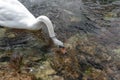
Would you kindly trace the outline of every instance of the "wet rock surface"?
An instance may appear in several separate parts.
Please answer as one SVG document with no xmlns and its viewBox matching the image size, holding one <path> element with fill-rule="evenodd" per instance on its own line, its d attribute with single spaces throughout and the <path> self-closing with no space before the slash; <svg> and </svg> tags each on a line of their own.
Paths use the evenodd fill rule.
<svg viewBox="0 0 120 80">
<path fill-rule="evenodd" d="M 48 1 L 44 0 L 19 0 L 37 17 L 43 14 L 47 16 L 51 19 L 54 24 L 56 33 L 58 38 L 64 42 L 67 50 L 67 54 L 62 54 L 59 49 L 54 48 L 44 47 L 43 46 L 49 43 L 47 35 L 44 30 L 40 31 L 32 32 L 24 30 L 22 31 L 10 30 L 10 31 L 3 28 L 0 29 L 0 76 L 2 80 L 21 80 L 19 79 L 26 80 L 119 80 L 120 78 L 120 63 L 119 65 L 120 59 L 120 24 L 119 7 L 120 9 L 119 1 L 113 2 L 109 4 L 104 4 L 100 5 L 95 2 L 83 2 L 84 6 L 83 6 L 79 0 L 71 1 L 73 0 L 65 0 L 65 1 L 63 5 L 63 1 L 64 0 L 52 0 Z M 11 62 L 11 56 L 16 58 L 12 58 L 19 60 L 19 53 L 20 54 L 22 54 L 23 59 L 21 65 L 20 61 L 15 62 L 16 60 Z M 9 67 L 9 64 L 13 64 L 12 67 L 18 66 L 16 71 L 15 68 L 13 68 Z M 14 53 L 17 53 L 18 55 L 14 55 Z M 18 75 L 15 78 L 14 75 Z M 66 2 L 68 4 L 64 5 Z M 75 7 L 74 9 L 70 7 Z"/>
</svg>

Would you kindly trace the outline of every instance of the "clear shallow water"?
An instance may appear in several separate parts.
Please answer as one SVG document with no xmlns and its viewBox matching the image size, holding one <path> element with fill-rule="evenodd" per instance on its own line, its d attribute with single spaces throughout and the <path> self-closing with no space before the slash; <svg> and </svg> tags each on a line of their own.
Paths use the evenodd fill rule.
<svg viewBox="0 0 120 80">
<path fill-rule="evenodd" d="M 89 76 L 94 75 L 94 77 L 98 77 L 99 74 L 103 74 L 97 78 L 101 80 L 103 78 L 107 80 L 108 77 L 111 80 L 114 78 L 119 80 L 119 59 L 117 54 L 119 53 L 119 31 L 120 27 L 119 26 L 115 27 L 114 26 L 110 27 L 103 26 L 102 30 L 100 31 L 101 28 L 97 26 L 92 22 L 88 21 L 80 23 L 79 15 L 77 11 L 71 10 L 73 9 L 69 6 L 71 5 L 76 7 L 75 10 L 78 10 L 80 6 L 78 6 L 79 2 L 76 6 L 77 0 L 74 3 L 73 0 L 67 0 L 64 2 L 68 4 L 64 6 L 63 1 L 65 0 L 53 0 L 49 1 L 45 0 L 35 0 L 37 1 L 29 0 L 22 0 L 23 3 L 36 17 L 42 14 L 49 16 L 55 25 L 55 30 L 57 34 L 58 35 L 56 36 L 62 40 L 66 39 L 65 40 L 66 45 L 75 50 L 69 50 L 69 54 L 68 56 L 64 55 L 54 55 L 53 54 L 53 52 L 47 52 L 41 51 L 41 46 L 45 44 L 43 40 L 38 40 L 38 38 L 29 33 L 23 34 L 24 36 L 13 39 L 14 38 L 8 39 L 10 38 L 7 39 L 8 43 L 13 42 L 10 44 L 17 43 L 13 41 L 21 41 L 20 39 L 22 38 L 24 43 L 24 40 L 28 39 L 26 44 L 21 45 L 20 43 L 17 47 L 13 47 L 11 50 L 13 51 L 7 50 L 0 50 L 1 53 L 0 58 L 1 62 L 0 63 L 1 75 L 2 69 L 4 73 L 4 71 L 8 70 L 8 72 L 11 72 L 7 65 L 11 54 L 16 53 L 20 54 L 19 53 L 24 55 L 24 59 L 23 61 L 25 65 L 27 62 L 27 69 L 32 67 L 33 72 L 37 77 L 41 77 L 42 79 L 46 80 L 50 79 L 53 80 L 54 77 L 47 74 L 45 73 L 55 74 L 55 68 L 51 68 L 51 66 L 48 59 L 52 58 L 52 59 L 60 64 L 53 67 L 60 67 L 64 69 L 61 70 L 62 76 L 56 76 L 60 78 L 60 77 L 65 76 L 65 78 L 67 74 L 62 73 L 62 71 L 64 72 L 64 71 L 68 73 L 73 74 L 73 73 L 66 69 L 64 68 L 69 67 L 70 71 L 78 69 L 78 65 L 82 68 L 81 71 L 83 71 L 83 74 Z M 74 61 L 73 57 L 74 58 L 75 58 L 77 57 L 76 63 L 74 67 L 72 60 Z M 89 79 L 89 77 L 83 76 L 83 78 L 88 79 Z M 79 74 L 74 74 L 75 78 Z M 3 41 L 6 45 L 6 42 L 4 38 Z M 61 62 L 61 58 L 64 61 L 66 62 Z M 67 63 L 68 66 L 67 66 L 63 63 Z M 105 72 L 103 70 L 107 71 L 107 73 L 103 73 Z M 9 76 L 11 75 L 7 74 L 5 75 Z M 77 19 L 76 15 L 79 16 Z M 22 71 L 25 72 L 24 68 Z M 96 34 L 99 30 L 100 32 Z M 56 58 L 54 60 L 53 56 Z M 7 48 L 12 47 L 8 45 L 9 47 Z M 52 57 L 48 57 L 52 55 Z M 72 66 L 70 65 L 68 64 L 72 64 Z M 59 69 L 56 70 L 57 71 L 59 71 Z M 99 22 L 102 23 L 102 22 L 103 21 Z M 29 34 L 31 35 L 26 35 Z M 75 35 L 78 34 L 77 36 Z M 3 61 L 6 60 L 8 61 Z M 115 75 L 118 74 L 117 76 Z"/>
</svg>

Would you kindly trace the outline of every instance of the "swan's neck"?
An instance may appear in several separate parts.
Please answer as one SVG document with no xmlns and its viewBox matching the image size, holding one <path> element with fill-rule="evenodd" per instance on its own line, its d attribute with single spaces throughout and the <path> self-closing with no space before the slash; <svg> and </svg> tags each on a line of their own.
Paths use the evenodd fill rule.
<svg viewBox="0 0 120 80">
<path fill-rule="evenodd" d="M 45 24 L 46 26 L 50 37 L 55 37 L 55 33 L 54 30 L 53 25 L 49 18 L 45 16 L 41 16 L 37 18 L 37 21 L 35 25 L 36 27 L 36 29 L 40 29 L 41 27 L 41 22 Z"/>
<path fill-rule="evenodd" d="M 35 26 L 34 29 L 38 30 L 42 27 L 40 27 L 42 21 L 44 24 L 45 24 L 48 30 L 49 35 L 51 38 L 54 44 L 58 46 L 64 46 L 63 43 L 64 42 L 62 42 L 55 37 L 55 33 L 54 30 L 53 25 L 49 18 L 45 16 L 41 16 L 37 18 L 36 23 L 32 26 Z"/>
</svg>

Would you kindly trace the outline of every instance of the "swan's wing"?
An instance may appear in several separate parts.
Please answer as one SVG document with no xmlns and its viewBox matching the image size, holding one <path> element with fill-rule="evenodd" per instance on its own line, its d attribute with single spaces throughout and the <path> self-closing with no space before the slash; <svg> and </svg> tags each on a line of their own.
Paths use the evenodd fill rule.
<svg viewBox="0 0 120 80">
<path fill-rule="evenodd" d="M 35 22 L 35 18 L 21 3 L 17 0 L 0 0 L 0 25 L 2 26 L 14 28 L 23 28 L 23 29 L 28 26 L 28 24 L 33 22 L 34 20 Z"/>
</svg>

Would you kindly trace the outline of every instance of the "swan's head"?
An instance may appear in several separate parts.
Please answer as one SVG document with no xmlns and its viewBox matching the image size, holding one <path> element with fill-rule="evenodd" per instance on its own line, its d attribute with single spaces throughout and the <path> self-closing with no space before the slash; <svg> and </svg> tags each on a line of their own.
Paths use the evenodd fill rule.
<svg viewBox="0 0 120 80">
<path fill-rule="evenodd" d="M 67 53 L 66 52 L 66 50 L 64 46 L 63 42 L 62 42 L 55 37 L 51 39 L 53 40 L 53 41 L 56 46 L 60 49 L 63 54 Z"/>
</svg>

